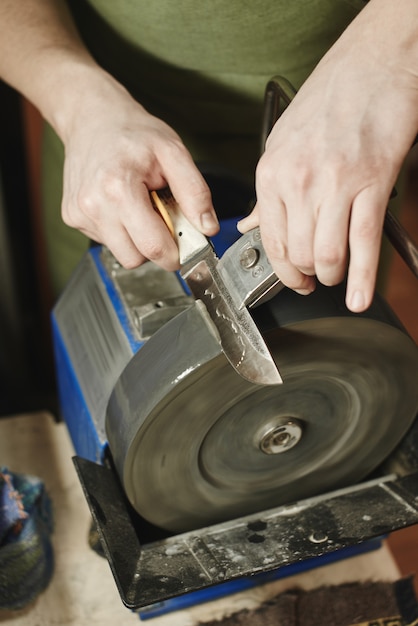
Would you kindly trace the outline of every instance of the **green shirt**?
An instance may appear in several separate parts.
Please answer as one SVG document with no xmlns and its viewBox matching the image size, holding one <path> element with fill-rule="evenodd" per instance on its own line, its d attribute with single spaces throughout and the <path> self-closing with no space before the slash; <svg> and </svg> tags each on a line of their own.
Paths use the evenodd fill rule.
<svg viewBox="0 0 418 626">
<path fill-rule="evenodd" d="M 283 75 L 298 88 L 328 49 L 364 5 L 363 0 L 207 0 L 68 0 L 84 41 L 98 61 L 127 87 L 134 97 L 152 113 L 166 121 L 178 132 L 196 160 L 208 162 L 234 170 L 252 180 L 259 153 L 264 92 L 267 81 L 274 75 Z M 63 157 L 60 143 L 47 132 L 45 140 L 45 209 L 47 217 L 48 249 L 54 273 L 54 290 L 59 293 L 86 246 L 83 236 L 60 223 L 61 182 Z"/>
</svg>

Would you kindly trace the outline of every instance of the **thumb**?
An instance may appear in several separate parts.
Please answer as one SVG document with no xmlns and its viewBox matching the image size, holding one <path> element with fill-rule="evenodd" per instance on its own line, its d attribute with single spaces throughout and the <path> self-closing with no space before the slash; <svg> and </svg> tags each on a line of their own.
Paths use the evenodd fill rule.
<svg viewBox="0 0 418 626">
<path fill-rule="evenodd" d="M 186 163 L 182 169 L 179 164 L 176 165 L 179 172 L 171 171 L 167 179 L 170 188 L 183 213 L 193 226 L 207 236 L 214 236 L 219 230 L 219 222 L 213 206 L 211 194 L 210 190 L 204 178 L 190 159 L 185 158 Z"/>
<path fill-rule="evenodd" d="M 251 213 L 246 217 L 241 220 L 237 223 L 237 228 L 239 232 L 244 233 L 259 225 L 259 216 L 258 205 L 255 206 Z"/>
</svg>

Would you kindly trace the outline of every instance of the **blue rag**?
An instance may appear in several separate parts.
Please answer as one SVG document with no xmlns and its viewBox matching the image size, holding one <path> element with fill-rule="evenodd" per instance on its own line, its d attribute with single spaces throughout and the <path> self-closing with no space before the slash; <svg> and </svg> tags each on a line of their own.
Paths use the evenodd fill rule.
<svg viewBox="0 0 418 626">
<path fill-rule="evenodd" d="M 48 585 L 52 577 L 54 562 L 51 535 L 53 528 L 51 502 L 43 483 L 38 477 L 14 473 L 5 468 L 0 468 L 0 609 L 15 610 L 23 608 L 32 602 Z"/>
</svg>

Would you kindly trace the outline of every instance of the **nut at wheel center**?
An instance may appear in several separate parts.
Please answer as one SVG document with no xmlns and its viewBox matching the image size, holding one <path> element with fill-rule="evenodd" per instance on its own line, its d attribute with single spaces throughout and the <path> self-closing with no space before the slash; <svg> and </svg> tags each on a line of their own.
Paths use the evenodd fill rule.
<svg viewBox="0 0 418 626">
<path fill-rule="evenodd" d="M 300 441 L 303 432 L 301 422 L 295 418 L 290 417 L 288 418 L 283 418 L 273 426 L 270 426 L 261 436 L 259 443 L 260 450 L 266 454 L 279 454 L 287 451 L 293 448 Z"/>
</svg>

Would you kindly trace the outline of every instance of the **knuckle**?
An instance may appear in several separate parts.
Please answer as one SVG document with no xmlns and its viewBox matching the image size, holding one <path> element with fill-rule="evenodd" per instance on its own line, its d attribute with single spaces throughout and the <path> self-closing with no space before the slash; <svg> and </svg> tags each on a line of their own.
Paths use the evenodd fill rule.
<svg viewBox="0 0 418 626">
<path fill-rule="evenodd" d="M 113 203 L 120 203 L 124 195 L 124 191 L 126 183 L 123 178 L 122 172 L 118 171 L 118 168 L 113 171 L 108 171 L 104 172 L 101 176 L 100 185 L 101 190 L 106 198 Z"/>
<path fill-rule="evenodd" d="M 121 266 L 128 270 L 133 269 L 143 264 L 146 259 L 141 249 L 134 243 L 129 234 L 120 223 L 112 223 L 108 228 L 104 229 L 100 241 L 106 246 L 107 246 Z"/>
<path fill-rule="evenodd" d="M 126 269 L 134 269 L 143 263 L 145 259 L 140 250 L 130 241 L 124 237 L 120 237 L 112 233 L 112 237 L 107 237 L 105 243 L 111 251 L 115 258 L 117 259 L 118 263 Z"/>
<path fill-rule="evenodd" d="M 287 200 L 291 199 L 293 204 L 297 205 L 303 203 L 307 195 L 311 191 L 315 176 L 315 171 L 311 163 L 306 162 L 305 158 L 289 161 L 274 162 L 270 159 L 261 157 L 256 169 L 256 183 L 258 188 L 273 188 L 279 185 Z"/>
<path fill-rule="evenodd" d="M 188 195 L 197 203 L 205 205 L 209 204 L 211 201 L 211 193 L 208 187 L 203 179 L 195 179 L 190 181 L 188 189 Z"/>
<path fill-rule="evenodd" d="M 307 290 L 312 291 L 311 283 L 310 278 L 301 273 L 292 272 L 289 276 L 280 276 L 281 281 L 290 289 L 297 291 L 303 290 Z"/>
<path fill-rule="evenodd" d="M 309 250 L 305 248 L 298 248 L 289 250 L 289 259 L 292 264 L 296 267 L 302 269 L 310 269 L 314 267 L 314 263 L 312 254 L 310 254 Z"/>
<path fill-rule="evenodd" d="M 143 246 L 143 253 L 146 258 L 152 261 L 159 261 L 165 257 L 166 251 L 165 247 L 160 242 L 154 241 L 146 241 Z"/>
<path fill-rule="evenodd" d="M 262 156 L 259 161 L 257 165 L 255 174 L 256 182 L 257 187 L 268 187 L 272 185 L 276 177 L 276 169 L 272 167 L 270 160 L 264 156 Z"/>
<path fill-rule="evenodd" d="M 274 242 L 272 247 L 273 251 L 273 257 L 275 261 L 279 263 L 283 263 L 288 262 L 288 253 L 287 244 L 283 241 L 277 238 Z"/>
<path fill-rule="evenodd" d="M 95 223 L 98 219 L 100 208 L 100 203 L 97 198 L 95 193 L 91 192 L 84 188 L 81 188 L 77 194 L 76 199 L 76 204 L 79 212 L 87 217 Z"/>
<path fill-rule="evenodd" d="M 168 161 L 177 161 L 183 159 L 186 154 L 188 157 L 188 152 L 184 145 L 179 138 L 176 137 L 166 140 L 161 149 L 164 151 L 165 156 Z"/>
<path fill-rule="evenodd" d="M 83 220 L 83 216 L 80 212 L 78 204 L 74 204 L 70 202 L 63 202 L 61 208 L 61 214 L 63 223 L 68 226 L 72 228 L 82 229 L 85 225 L 86 220 Z"/>
<path fill-rule="evenodd" d="M 343 280 L 344 276 L 344 272 L 345 271 L 341 270 L 337 272 L 329 273 L 318 272 L 317 276 L 319 281 L 324 285 L 329 287 L 337 285 Z"/>
<path fill-rule="evenodd" d="M 144 256 L 139 253 L 134 253 L 132 252 L 127 254 L 123 253 L 118 255 L 118 260 L 121 265 L 126 269 L 133 269 L 139 266 L 144 262 Z"/>
<path fill-rule="evenodd" d="M 312 169 L 312 165 L 307 163 L 304 161 L 300 161 L 295 164 L 294 168 L 288 175 L 288 179 L 289 179 L 293 189 L 296 197 L 303 196 L 311 189 L 313 183 L 314 177 L 314 173 Z"/>
<path fill-rule="evenodd" d="M 332 267 L 335 266 L 339 266 L 342 262 L 345 256 L 345 255 L 338 247 L 331 245 L 327 245 L 323 244 L 317 251 L 315 257 L 316 265 Z"/>
</svg>

